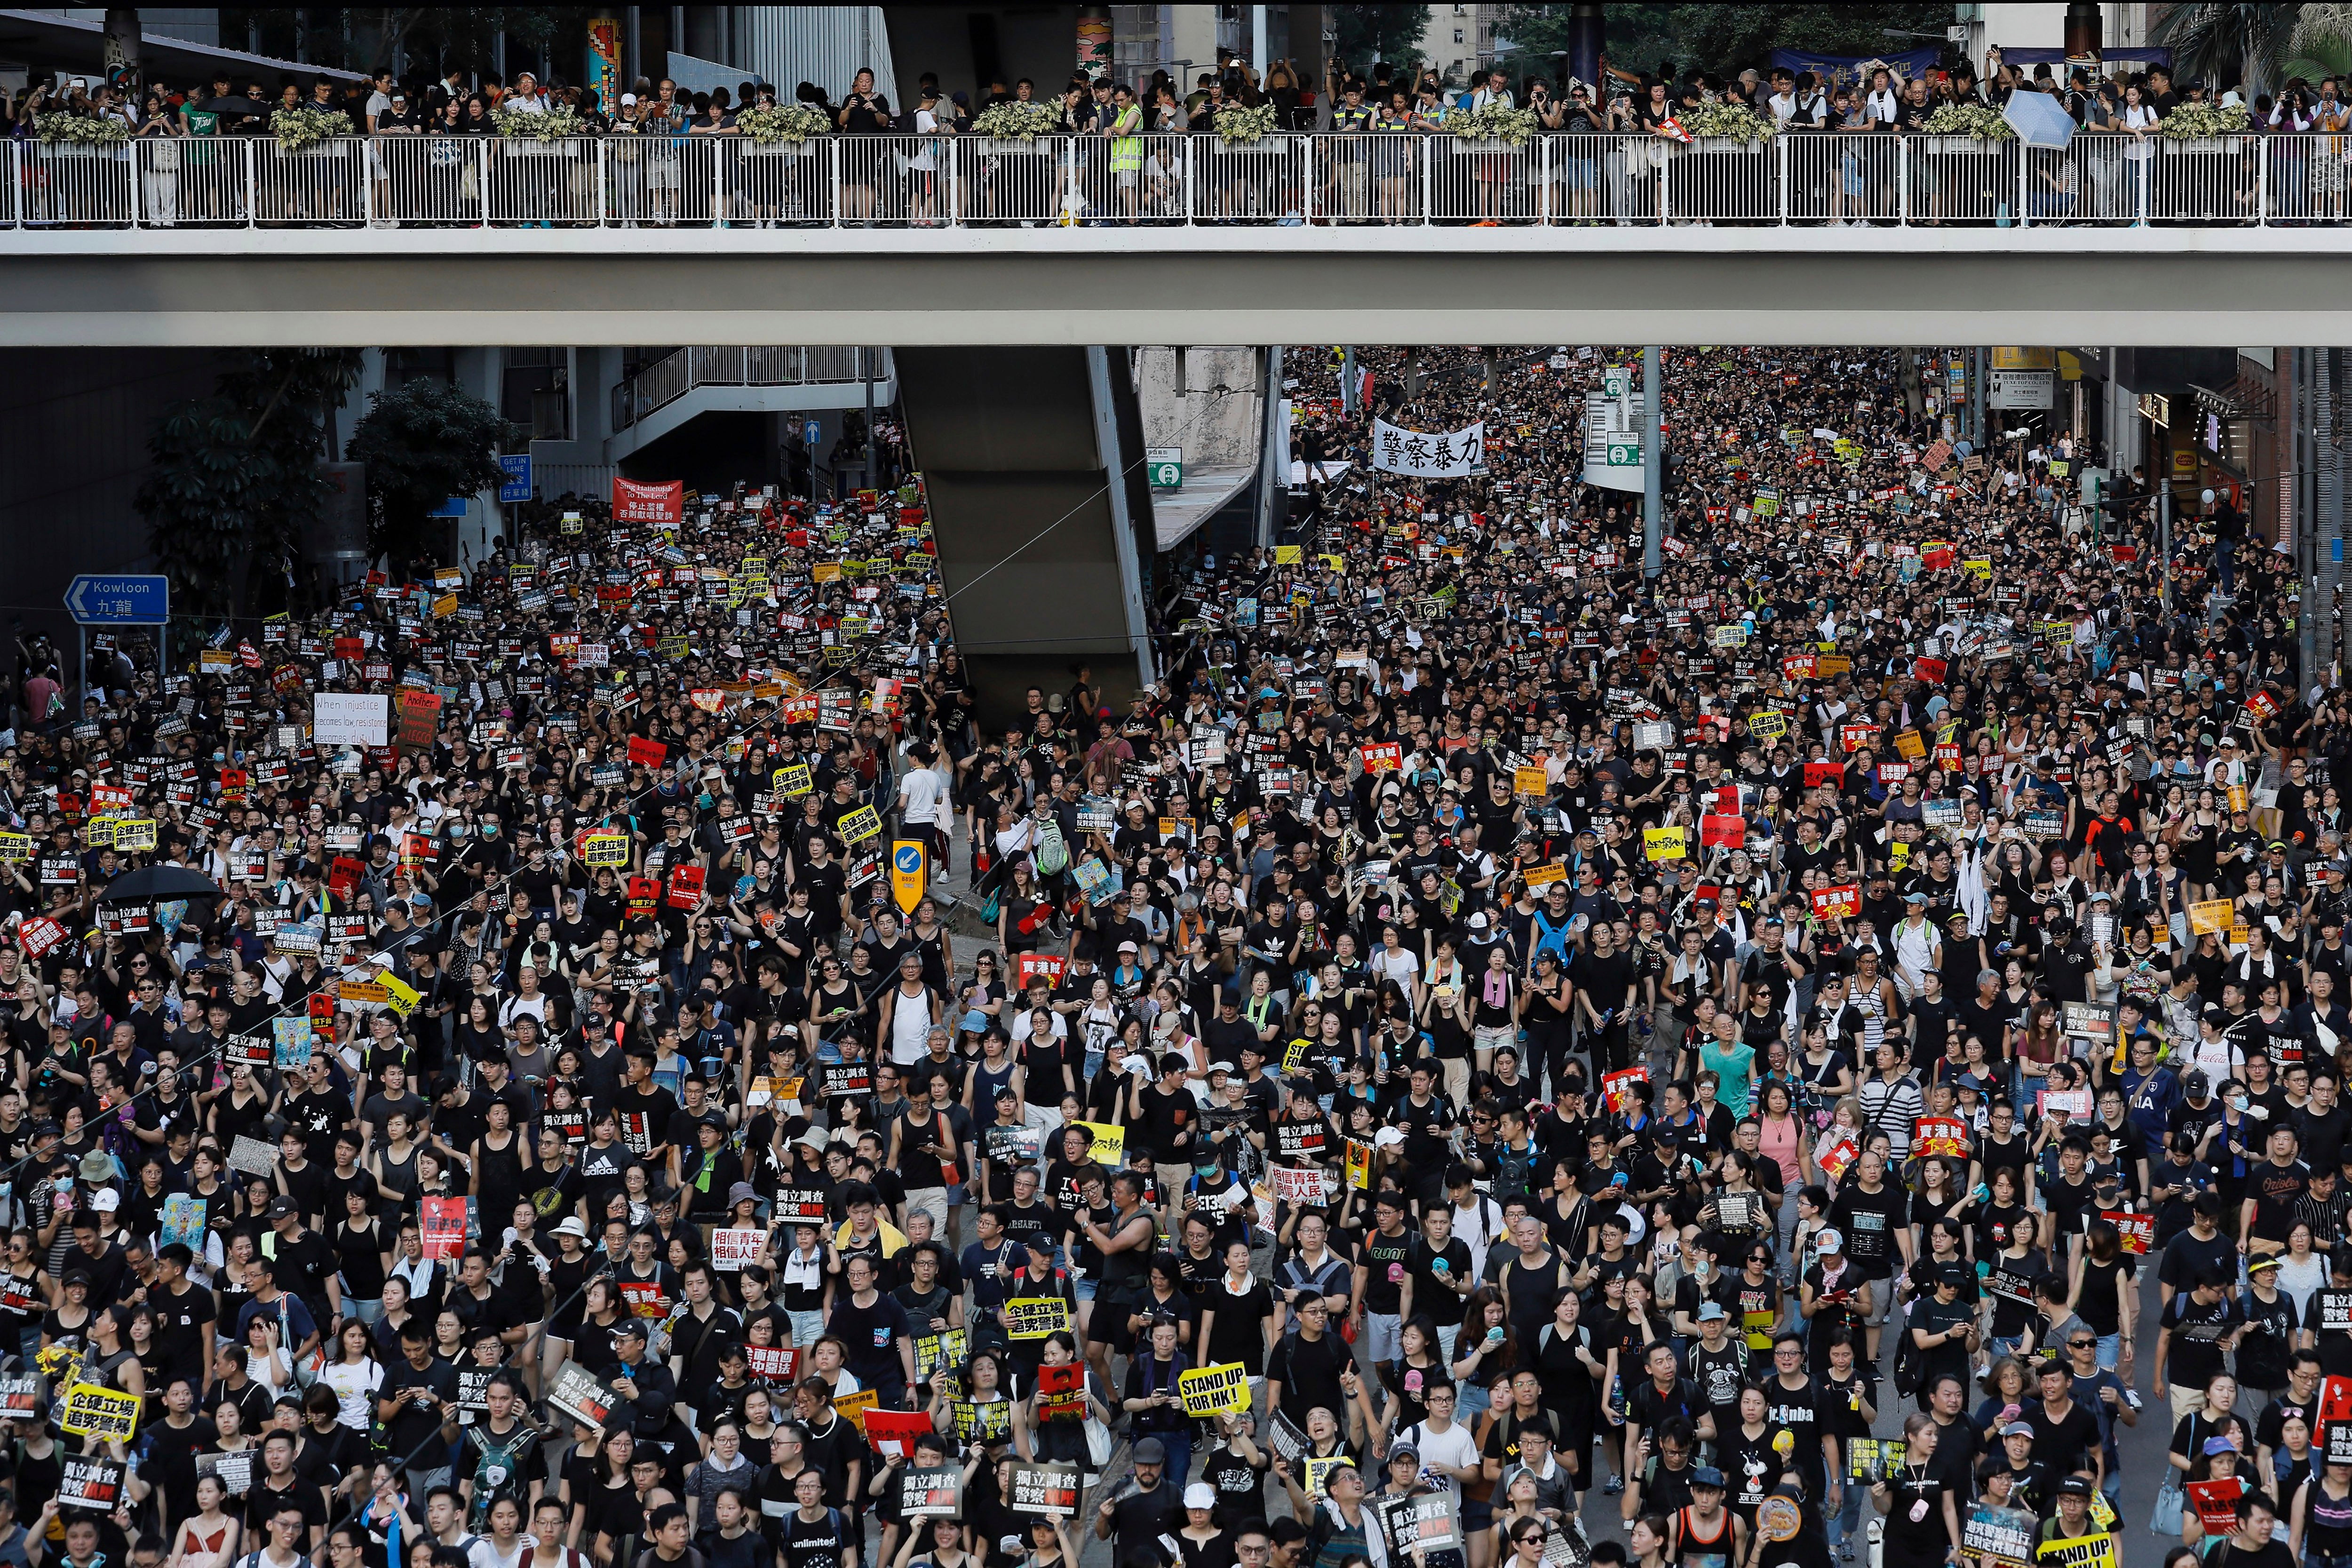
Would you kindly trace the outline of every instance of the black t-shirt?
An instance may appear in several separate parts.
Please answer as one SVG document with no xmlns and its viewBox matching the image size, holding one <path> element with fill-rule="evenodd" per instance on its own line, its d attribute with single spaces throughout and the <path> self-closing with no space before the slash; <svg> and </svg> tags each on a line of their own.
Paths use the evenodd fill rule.
<svg viewBox="0 0 2352 1568">
<path fill-rule="evenodd" d="M 2088 1467 L 2102 1440 L 2097 1415 L 2081 1403 L 2071 1401 L 2065 1415 L 2053 1420 L 2039 1400 L 2029 1403 L 2021 1418 L 2034 1429 L 2032 1458 L 2048 1468 L 2051 1473 L 2063 1475 Z"/>
<path fill-rule="evenodd" d="M 1340 1382 L 1340 1373 L 1351 1361 L 1351 1347 L 1335 1332 L 1327 1331 L 1318 1340 L 1309 1342 L 1302 1332 L 1281 1336 L 1266 1362 L 1265 1377 L 1283 1384 L 1283 1405 L 1293 1413 L 1293 1418 L 1303 1429 L 1307 1413 L 1319 1405 L 1328 1408 L 1343 1422 L 1348 1405 Z"/>
<path fill-rule="evenodd" d="M 2242 1319 L 2236 1302 L 2225 1295 L 2209 1306 L 2199 1303 L 2193 1291 L 2183 1290 L 2163 1310 L 2159 1326 L 2170 1331 L 2168 1363 L 2162 1370 L 2168 1382 L 2186 1387 L 2200 1388 L 2224 1366 L 2220 1342 L 2226 1339 Z"/>
<path fill-rule="evenodd" d="M 1832 1207 L 1829 1222 L 1842 1232 L 1847 1256 L 1865 1278 L 1882 1280 L 1890 1275 L 1900 1254 L 1895 1234 L 1908 1224 L 1908 1199 L 1906 1191 L 1890 1181 L 1882 1183 L 1879 1193 L 1865 1193 L 1857 1182 L 1843 1185 Z"/>
</svg>

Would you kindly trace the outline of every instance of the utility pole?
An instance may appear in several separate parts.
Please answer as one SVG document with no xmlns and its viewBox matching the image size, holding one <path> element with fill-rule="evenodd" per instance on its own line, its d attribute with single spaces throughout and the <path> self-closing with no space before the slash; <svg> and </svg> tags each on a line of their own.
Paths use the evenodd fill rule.
<svg viewBox="0 0 2352 1568">
<path fill-rule="evenodd" d="M 1661 574 L 1662 501 L 1662 422 L 1663 380 L 1660 347 L 1654 345 L 1645 347 L 1643 353 L 1643 379 L 1641 437 L 1643 467 L 1643 571 L 1645 578 L 1654 581 Z"/>
<path fill-rule="evenodd" d="M 2158 545 L 2161 564 L 2160 591 L 2160 605 L 2168 617 L 2172 605 L 2171 487 L 2168 477 L 2157 486 Z"/>
<path fill-rule="evenodd" d="M 1341 384 L 1343 414 L 1352 419 L 1359 412 L 1359 373 L 1357 368 L 1356 353 L 1354 345 L 1345 345 L 1342 351 Z"/>
</svg>

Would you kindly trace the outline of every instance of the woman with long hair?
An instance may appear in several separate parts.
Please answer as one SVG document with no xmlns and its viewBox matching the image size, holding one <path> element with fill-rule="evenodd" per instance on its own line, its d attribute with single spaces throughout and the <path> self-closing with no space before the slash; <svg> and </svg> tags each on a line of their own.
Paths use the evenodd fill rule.
<svg viewBox="0 0 2352 1568">
<path fill-rule="evenodd" d="M 385 1371 L 375 1354 L 371 1331 L 364 1322 L 355 1317 L 346 1319 L 335 1334 L 332 1348 L 316 1381 L 334 1392 L 339 1404 L 338 1423 L 345 1427 L 362 1434 L 368 1433 L 374 1405 L 373 1396 L 383 1383 Z"/>
<path fill-rule="evenodd" d="M 1497 1287 L 1481 1284 L 1466 1300 L 1455 1342 L 1457 1354 L 1450 1370 L 1460 1390 L 1456 1418 L 1474 1426 L 1489 1405 L 1489 1386 L 1496 1375 L 1517 1370 L 1519 1352 L 1511 1329 L 1507 1310 Z"/>
<path fill-rule="evenodd" d="M 1946 1477 L 1934 1472 L 1933 1463 L 1939 1430 L 1932 1415 L 1916 1412 L 1904 1418 L 1902 1459 L 1870 1484 L 1872 1504 L 1885 1520 L 1883 1551 L 1884 1568 L 1942 1568 L 1948 1561 L 1956 1560 L 1963 1539 L 1957 1511 L 1965 1488 L 1956 1489 Z"/>
<path fill-rule="evenodd" d="M 173 1550 L 164 1568 L 226 1568 L 237 1559 L 241 1534 L 241 1521 L 222 1509 L 227 1495 L 226 1484 L 218 1474 L 199 1475 L 194 1487 L 197 1512 L 180 1522 L 174 1533 Z"/>
<path fill-rule="evenodd" d="M 2137 1284 L 2122 1255 L 2118 1227 L 2105 1219 L 2094 1219 L 2081 1248 L 2075 1250 L 2069 1275 L 2068 1310 L 2079 1315 L 2098 1337 L 2098 1363 L 2104 1370 L 2115 1370 L 2127 1354 L 2132 1344 Z"/>
</svg>

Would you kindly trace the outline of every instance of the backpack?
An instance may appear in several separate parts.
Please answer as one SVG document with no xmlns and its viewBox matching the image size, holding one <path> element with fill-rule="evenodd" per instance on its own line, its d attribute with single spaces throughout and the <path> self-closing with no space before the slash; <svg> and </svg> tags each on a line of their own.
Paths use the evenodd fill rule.
<svg viewBox="0 0 2352 1568">
<path fill-rule="evenodd" d="M 1039 821 L 1034 856 L 1034 867 L 1042 876 L 1050 877 L 1056 876 L 1066 870 L 1070 862 L 1066 845 L 1062 836 L 1057 820 L 1049 816 Z"/>
<path fill-rule="evenodd" d="M 1918 1347 L 1911 1333 L 1912 1307 L 1906 1306 L 1903 1311 L 1894 1373 L 1896 1393 L 1906 1396 L 1916 1395 L 1924 1384 L 1927 1358 L 1926 1351 Z"/>
</svg>

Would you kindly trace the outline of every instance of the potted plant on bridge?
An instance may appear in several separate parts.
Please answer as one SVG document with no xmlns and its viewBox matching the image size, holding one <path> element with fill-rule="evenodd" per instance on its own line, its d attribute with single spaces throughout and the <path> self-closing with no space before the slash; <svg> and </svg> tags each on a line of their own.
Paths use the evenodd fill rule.
<svg viewBox="0 0 2352 1568">
<path fill-rule="evenodd" d="M 35 131 L 40 144 L 72 155 L 95 156 L 129 142 L 131 126 L 121 119 L 102 119 L 65 110 L 35 115 Z"/>
<path fill-rule="evenodd" d="M 803 102 L 757 107 L 740 111 L 736 118 L 737 129 L 752 142 L 759 153 L 800 157 L 814 155 L 814 140 L 831 132 L 832 121 L 821 107 Z"/>
<path fill-rule="evenodd" d="M 2190 102 L 2179 105 L 2158 123 L 2159 165 L 2149 201 L 2151 217 L 2249 217 L 2259 181 L 2256 138 L 2250 134 L 2251 117 L 2242 104 Z"/>
<path fill-rule="evenodd" d="M 1708 99 L 1680 112 L 1675 118 L 1690 138 L 1675 156 L 1673 189 L 1674 211 L 1710 220 L 1762 216 L 1772 204 L 1771 165 L 1767 157 L 1769 143 L 1779 129 L 1776 118 L 1745 104 Z"/>
<path fill-rule="evenodd" d="M 1035 154 L 1045 151 L 1036 146 L 1037 138 L 1054 133 L 1060 124 L 1061 110 L 1059 103 L 1010 100 L 985 107 L 973 121 L 973 133 L 983 140 L 982 151 L 999 154 Z"/>
<path fill-rule="evenodd" d="M 329 139 L 351 134 L 352 123 L 346 113 L 309 104 L 290 109 L 279 109 L 272 112 L 269 122 L 280 154 L 331 153 L 334 150 L 325 145 Z"/>
<path fill-rule="evenodd" d="M 1931 218 L 1983 219 L 2000 216 L 2013 205 L 2014 176 L 2010 173 L 2006 143 L 2015 140 L 2015 132 L 1999 110 L 1979 103 L 1953 103 L 1941 106 L 1922 121 L 1921 151 L 1925 156 L 1914 198 L 1915 211 L 1924 194 Z"/>
</svg>

